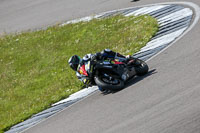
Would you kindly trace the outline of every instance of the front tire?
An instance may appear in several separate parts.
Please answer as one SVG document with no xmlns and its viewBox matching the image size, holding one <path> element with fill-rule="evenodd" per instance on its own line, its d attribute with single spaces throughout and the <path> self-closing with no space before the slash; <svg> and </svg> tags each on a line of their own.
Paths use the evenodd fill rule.
<svg viewBox="0 0 200 133">
<path fill-rule="evenodd" d="M 106 89 L 101 88 L 103 87 L 98 86 L 99 91 L 104 92 Z"/>
<path fill-rule="evenodd" d="M 124 85 L 124 81 L 123 81 L 119 79 L 116 80 L 118 80 L 118 84 L 114 84 L 113 86 L 113 84 L 109 84 L 103 81 L 101 77 L 100 76 L 97 76 L 94 78 L 96 85 L 97 83 L 97 87 L 98 86 L 104 90 L 118 90 L 123 89 Z"/>
</svg>

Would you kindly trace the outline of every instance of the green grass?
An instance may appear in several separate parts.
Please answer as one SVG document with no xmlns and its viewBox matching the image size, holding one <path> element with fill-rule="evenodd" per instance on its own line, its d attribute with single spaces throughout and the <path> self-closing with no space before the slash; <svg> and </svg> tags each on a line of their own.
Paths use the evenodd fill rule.
<svg viewBox="0 0 200 133">
<path fill-rule="evenodd" d="M 62 27 L 58 26 L 50 27 L 45 30 L 31 32 L 27 32 L 14 35 L 5 35 L 0 37 L 0 132 L 7 130 L 13 125 L 25 120 L 32 115 L 41 111 L 47 108 L 52 104 L 66 97 L 82 88 L 82 84 L 76 79 L 75 72 L 70 69 L 67 62 L 70 57 L 75 54 L 82 56 L 88 53 L 93 53 L 98 52 L 106 48 L 110 48 L 114 51 L 124 54 L 132 54 L 140 50 L 152 37 L 158 29 L 157 20 L 147 15 L 142 16 L 133 17 L 115 16 L 100 20 L 96 19 L 88 22 L 81 22 L 74 24 L 69 24 Z"/>
</svg>

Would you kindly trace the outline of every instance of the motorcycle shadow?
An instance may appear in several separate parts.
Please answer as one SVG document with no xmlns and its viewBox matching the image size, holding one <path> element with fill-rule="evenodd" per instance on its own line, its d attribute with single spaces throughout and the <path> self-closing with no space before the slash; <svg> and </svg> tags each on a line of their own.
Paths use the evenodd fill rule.
<svg viewBox="0 0 200 133">
<path fill-rule="evenodd" d="M 124 87 L 123 89 L 117 90 L 113 91 L 115 90 L 108 90 L 104 92 L 102 92 L 103 95 L 104 93 L 104 95 L 116 93 L 122 90 L 127 88 L 128 87 L 133 86 L 131 85 L 135 84 L 140 81 L 144 79 L 145 78 L 157 73 L 156 70 L 157 69 L 152 69 L 154 70 L 151 70 L 146 74 L 143 76 L 136 76 L 131 79 L 128 81 L 127 82 Z"/>
<path fill-rule="evenodd" d="M 133 0 L 130 2 L 137 2 L 141 0 L 139 0 Z"/>
</svg>

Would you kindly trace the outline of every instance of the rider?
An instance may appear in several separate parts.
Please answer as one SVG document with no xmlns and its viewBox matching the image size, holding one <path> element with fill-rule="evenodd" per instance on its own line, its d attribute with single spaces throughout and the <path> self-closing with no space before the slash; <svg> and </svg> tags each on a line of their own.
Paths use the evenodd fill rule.
<svg viewBox="0 0 200 133">
<path fill-rule="evenodd" d="M 76 76 L 77 76 L 79 80 L 83 81 L 82 76 L 83 78 L 83 74 L 80 73 L 80 69 L 82 65 L 83 65 L 87 62 L 91 60 L 95 60 L 93 59 L 99 60 L 109 58 L 117 59 L 121 60 L 120 59 L 128 58 L 132 57 L 130 55 L 126 56 L 126 57 L 109 49 L 105 49 L 101 52 L 99 52 L 95 54 L 86 54 L 82 59 L 77 55 L 72 56 L 69 60 L 68 62 L 71 68 L 75 71 L 76 71 Z"/>
</svg>

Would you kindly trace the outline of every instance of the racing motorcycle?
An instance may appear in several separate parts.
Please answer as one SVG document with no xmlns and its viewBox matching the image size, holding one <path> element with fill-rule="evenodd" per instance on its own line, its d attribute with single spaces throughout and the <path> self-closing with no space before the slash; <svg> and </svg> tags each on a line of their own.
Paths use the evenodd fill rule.
<svg viewBox="0 0 200 133">
<path fill-rule="evenodd" d="M 123 89 L 126 82 L 130 80 L 132 78 L 137 75 L 140 76 L 147 74 L 149 69 L 147 64 L 144 61 L 137 58 L 132 57 L 128 59 L 126 58 L 114 59 L 110 58 L 112 59 L 95 60 L 86 62 L 85 65 L 81 66 L 80 70 L 81 72 L 84 76 L 82 81 L 87 87 L 89 86 L 96 85 L 100 88 L 102 88 L 99 90 L 114 90 L 112 91 Z"/>
</svg>

